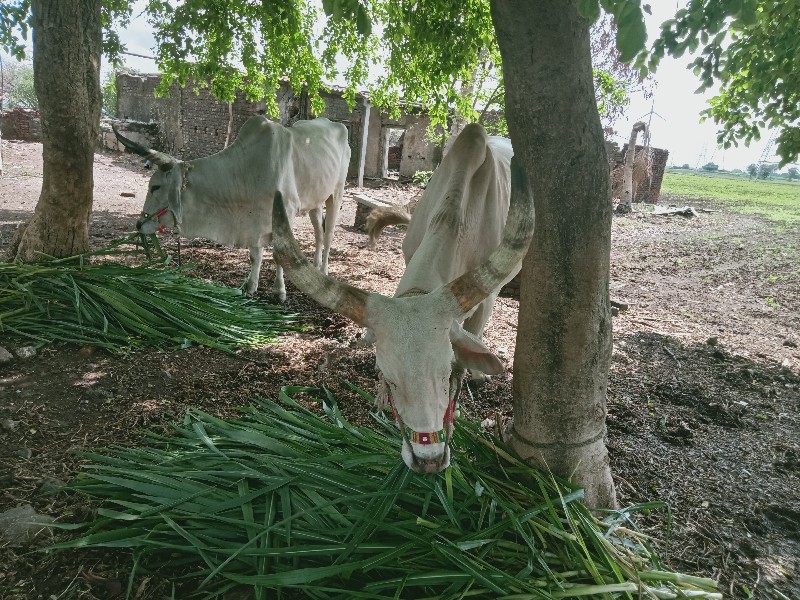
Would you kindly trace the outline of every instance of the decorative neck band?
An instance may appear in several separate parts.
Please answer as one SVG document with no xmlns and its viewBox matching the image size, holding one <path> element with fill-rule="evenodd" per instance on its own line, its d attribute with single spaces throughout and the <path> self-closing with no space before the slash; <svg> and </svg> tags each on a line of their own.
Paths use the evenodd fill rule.
<svg viewBox="0 0 800 600">
<path fill-rule="evenodd" d="M 393 400 L 390 395 L 389 400 L 395 420 L 399 422 L 409 442 L 425 445 L 447 442 L 447 435 L 446 430 L 448 424 L 452 431 L 452 425 L 454 421 L 455 405 L 455 399 L 451 400 L 445 413 L 443 420 L 444 427 L 438 431 L 430 432 L 419 432 L 414 430 L 405 424 L 395 408 Z"/>
</svg>

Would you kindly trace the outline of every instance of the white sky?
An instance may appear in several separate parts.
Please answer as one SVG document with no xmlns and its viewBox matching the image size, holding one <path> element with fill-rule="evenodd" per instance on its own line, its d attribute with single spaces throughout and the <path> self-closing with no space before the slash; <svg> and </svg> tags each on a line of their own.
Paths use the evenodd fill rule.
<svg viewBox="0 0 800 600">
<path fill-rule="evenodd" d="M 614 124 L 619 134 L 614 140 L 621 144 L 626 143 L 631 127 L 638 120 L 651 121 L 651 145 L 669 150 L 669 164 L 683 165 L 687 163 L 694 168 L 713 161 L 722 169 L 745 169 L 749 164 L 761 161 L 770 133 L 762 130 L 762 139 L 748 148 L 743 146 L 726 150 L 719 148 L 716 142 L 716 126 L 710 120 L 700 124 L 700 111 L 707 107 L 706 100 L 713 95 L 710 90 L 701 95 L 694 93 L 700 82 L 687 67 L 693 57 L 686 55 L 681 59 L 663 58 L 655 75 L 656 84 L 652 98 L 647 100 L 641 95 L 633 96 L 626 117 Z M 146 0 L 136 0 L 131 25 L 120 34 L 129 52 L 152 56 L 154 43 L 150 27 L 141 12 Z M 653 17 L 646 16 L 648 22 L 649 44 L 656 37 L 660 24 L 674 15 L 678 5 L 685 4 L 680 0 L 652 0 Z M 126 55 L 126 65 L 146 74 L 157 70 L 154 61 Z M 777 161 L 776 157 L 772 154 L 766 160 Z M 657 113 L 649 117 L 651 108 Z"/>
<path fill-rule="evenodd" d="M 716 87 L 701 94 L 694 93 L 700 85 L 699 79 L 687 67 L 695 56 L 685 55 L 681 59 L 663 58 L 655 75 L 656 84 L 652 98 L 647 101 L 642 95 L 634 96 L 626 113 L 627 119 L 620 119 L 614 126 L 621 134 L 614 140 L 621 144 L 627 143 L 633 123 L 640 120 L 650 123 L 652 146 L 669 150 L 669 164 L 682 165 L 686 163 L 695 168 L 712 161 L 722 169 L 731 170 L 737 168 L 745 170 L 747 165 L 759 162 L 766 148 L 771 132 L 762 129 L 762 139 L 751 144 L 749 148 L 743 145 L 725 150 L 718 146 L 716 140 L 717 127 L 710 119 L 700 124 L 700 112 L 708 107 L 707 100 L 716 94 Z M 648 30 L 648 45 L 658 36 L 661 23 L 673 17 L 675 13 L 685 2 L 674 0 L 651 0 L 652 16 L 645 14 Z M 773 149 L 765 160 L 778 162 Z M 651 108 L 657 115 L 650 116 Z"/>
</svg>

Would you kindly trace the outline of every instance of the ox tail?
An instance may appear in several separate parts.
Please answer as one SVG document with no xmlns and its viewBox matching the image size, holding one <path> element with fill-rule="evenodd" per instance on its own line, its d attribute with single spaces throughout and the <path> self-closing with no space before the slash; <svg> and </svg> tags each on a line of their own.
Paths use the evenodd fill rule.
<svg viewBox="0 0 800 600">
<path fill-rule="evenodd" d="M 377 245 L 377 241 L 386 226 L 402 224 L 406 225 L 410 222 L 411 216 L 409 212 L 403 208 L 399 207 L 394 207 L 390 208 L 379 208 L 373 209 L 367 217 L 366 228 L 369 238 L 368 249 L 375 250 Z"/>
</svg>

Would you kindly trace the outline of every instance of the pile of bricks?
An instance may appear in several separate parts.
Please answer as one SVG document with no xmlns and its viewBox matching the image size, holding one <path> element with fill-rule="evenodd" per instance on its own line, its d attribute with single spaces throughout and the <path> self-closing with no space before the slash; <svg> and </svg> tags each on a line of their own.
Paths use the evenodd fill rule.
<svg viewBox="0 0 800 600">
<path fill-rule="evenodd" d="M 41 141 L 41 123 L 39 111 L 23 108 L 15 108 L 7 111 L 4 111 L 0 117 L 0 127 L 2 131 L 2 136 L 7 139 L 23 140 L 28 141 Z"/>
</svg>

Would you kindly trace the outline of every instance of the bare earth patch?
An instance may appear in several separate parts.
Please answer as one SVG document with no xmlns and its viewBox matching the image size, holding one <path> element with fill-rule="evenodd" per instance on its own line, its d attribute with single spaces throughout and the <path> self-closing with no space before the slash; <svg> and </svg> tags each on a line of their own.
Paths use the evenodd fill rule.
<svg viewBox="0 0 800 600">
<path fill-rule="evenodd" d="M 619 498 L 623 506 L 663 499 L 671 507 L 642 518 L 641 525 L 654 537 L 667 565 L 676 570 L 717 578 L 727 598 L 800 598 L 800 283 L 800 232 L 778 230 L 762 218 L 731 213 L 708 202 L 694 205 L 714 210 L 694 218 L 651 216 L 644 207 L 614 220 L 611 295 L 631 307 L 614 317 L 614 350 L 608 397 L 608 441 Z M 288 308 L 303 315 L 311 329 L 264 348 L 244 350 L 233 356 L 201 347 L 173 352 L 138 350 L 117 357 L 89 347 L 54 345 L 0 367 L 0 512 L 25 504 L 67 523 L 88 518 L 91 509 L 69 494 L 57 493 L 59 482 L 71 479 L 81 466 L 80 451 L 141 442 L 143 429 L 164 431 L 191 406 L 226 417 L 255 397 L 275 398 L 282 385 L 329 386 L 348 419 L 368 425 L 371 406 L 343 383 L 344 379 L 373 393 L 377 374 L 371 349 L 358 345 L 362 331 L 342 317 L 321 308 L 289 285 Z M 106 599 L 125 587 L 131 562 L 125 553 L 92 551 L 54 554 L 8 545 L 0 548 L 0 600 L 60 598 Z M 92 246 L 99 248 L 131 231 L 143 202 L 149 173 L 137 156 L 98 152 L 95 163 L 95 202 L 91 226 Z M 402 228 L 387 228 L 375 253 L 366 249 L 367 237 L 353 228 L 355 202 L 348 196 L 335 234 L 330 273 L 360 287 L 391 295 L 403 271 Z M 41 187 L 41 144 L 3 141 L 4 174 L 0 180 L 0 252 L 5 251 L 17 226 L 31 217 Z M 472 385 L 463 400 L 463 414 L 500 421 L 511 416 L 511 383 L 518 301 L 500 297 L 487 329 L 487 343 L 507 361 L 508 372 L 479 387 Z M 247 251 L 224 248 L 204 240 L 182 241 L 181 260 L 196 265 L 194 275 L 238 287 L 247 273 Z M 394 182 L 369 182 L 369 190 L 347 189 L 396 200 L 419 194 L 419 188 Z M 155 577 L 140 584 L 139 598 L 157 598 L 169 593 L 169 581 Z M 311 227 L 301 216 L 294 228 L 304 250 L 311 253 Z M 260 294 L 266 298 L 275 271 L 270 257 L 264 264 Z M 178 252 L 174 238 L 163 239 L 168 252 Z M 0 344 L 13 352 L 17 343 L 0 336 Z"/>
</svg>

